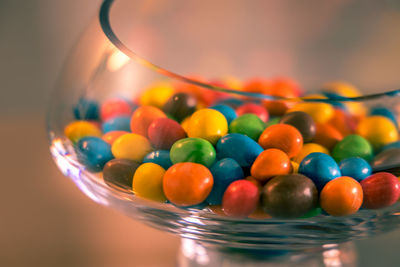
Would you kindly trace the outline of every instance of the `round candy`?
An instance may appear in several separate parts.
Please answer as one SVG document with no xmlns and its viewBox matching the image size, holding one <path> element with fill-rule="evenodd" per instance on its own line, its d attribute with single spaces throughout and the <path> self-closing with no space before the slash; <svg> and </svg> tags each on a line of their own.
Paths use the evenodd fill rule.
<svg viewBox="0 0 400 267">
<path fill-rule="evenodd" d="M 334 114 L 333 116 L 327 123 L 331 125 L 335 128 L 344 136 L 346 136 L 355 132 L 357 126 L 357 122 L 355 118 L 348 113 L 340 109 L 336 109 L 334 110 Z"/>
<path fill-rule="evenodd" d="M 386 117 L 382 116 L 369 116 L 371 117 L 366 117 L 361 120 L 357 128 L 357 133 L 367 139 L 371 144 L 374 148 L 378 150 L 389 143 L 394 142 L 398 140 L 398 132 L 396 127 L 392 121 Z"/>
<path fill-rule="evenodd" d="M 215 162 L 216 157 L 216 153 L 214 148 L 211 143 L 206 140 L 199 138 L 185 138 L 175 142 L 170 151 L 170 155 L 171 161 L 175 164 L 181 162 L 192 162 L 202 164 L 209 167 Z"/>
<path fill-rule="evenodd" d="M 398 201 L 400 194 L 400 186 L 397 177 L 392 174 L 385 172 L 378 172 L 360 182 L 364 193 L 364 198 L 363 207 L 369 209 L 377 209 L 386 207 L 392 205 Z"/>
<path fill-rule="evenodd" d="M 102 136 L 102 139 L 111 145 L 113 144 L 115 140 L 119 138 L 121 136 L 130 132 L 125 131 L 110 131 Z"/>
<path fill-rule="evenodd" d="M 164 112 L 171 115 L 179 121 L 181 121 L 188 116 L 189 116 L 196 110 L 197 102 L 196 98 L 193 95 L 185 93 L 177 93 L 170 97 L 170 98 L 165 104 L 163 108 Z"/>
<path fill-rule="evenodd" d="M 236 109 L 236 112 L 239 117 L 240 116 L 244 114 L 254 114 L 264 122 L 264 123 L 268 121 L 269 115 L 267 110 L 262 106 L 258 105 L 254 103 L 247 103 Z"/>
<path fill-rule="evenodd" d="M 73 113 L 74 111 L 74 115 L 77 120 L 98 120 L 99 118 L 99 106 L 97 102 L 93 100 L 91 100 L 84 98 L 80 98 L 78 103 L 74 108 Z"/>
<path fill-rule="evenodd" d="M 308 144 L 304 144 L 301 150 L 297 156 L 293 158 L 293 161 L 298 163 L 300 164 L 305 157 L 312 153 L 316 152 L 320 152 L 325 154 L 329 154 L 329 151 L 324 147 L 318 144 L 312 143 L 306 143 Z"/>
<path fill-rule="evenodd" d="M 229 132 L 232 133 L 239 133 L 247 136 L 257 141 L 259 137 L 264 130 L 265 128 L 265 124 L 259 117 L 254 114 L 244 114 L 233 120 L 229 126 Z"/>
<path fill-rule="evenodd" d="M 251 166 L 260 153 L 263 151 L 263 148 L 256 142 L 247 136 L 240 134 L 232 133 L 234 134 L 229 134 L 221 138 L 216 145 L 217 155 L 219 159 L 226 158 L 231 158 L 235 160 L 241 167 L 247 167 Z"/>
<path fill-rule="evenodd" d="M 162 167 L 156 164 L 152 163 L 144 163 L 138 167 L 134 175 L 132 185 L 132 189 L 134 193 L 138 196 L 143 198 L 160 202 L 164 202 L 167 200 L 164 194 L 163 189 L 163 179 L 165 171 Z"/>
<path fill-rule="evenodd" d="M 327 183 L 321 192 L 320 197 L 320 204 L 323 210 L 324 210 L 331 215 L 336 216 L 344 216 L 353 214 L 357 212 L 361 206 L 363 202 L 363 190 L 361 186 L 357 181 L 350 177 L 344 176 L 335 179 Z"/>
<path fill-rule="evenodd" d="M 358 135 L 349 135 L 336 144 L 332 151 L 332 157 L 338 162 L 346 158 L 353 157 L 360 157 L 368 161 L 372 160 L 373 154 L 373 150 L 369 142 L 364 138 Z"/>
<path fill-rule="evenodd" d="M 243 171 L 239 164 L 234 160 L 230 158 L 225 158 L 218 161 L 210 168 L 214 180 L 214 184 L 212 190 L 208 196 L 206 200 L 210 205 L 220 205 L 222 202 L 222 198 L 225 191 L 228 186 L 233 182 L 240 179 L 243 179 L 244 177 Z"/>
<path fill-rule="evenodd" d="M 155 148 L 169 150 L 175 142 L 186 137 L 186 133 L 183 129 L 181 125 L 177 122 L 168 118 L 160 118 L 153 121 L 150 125 L 148 129 L 148 136 L 151 143 Z"/>
<path fill-rule="evenodd" d="M 131 118 L 130 126 L 132 133 L 140 134 L 141 135 L 145 137 L 148 137 L 148 129 L 150 125 L 155 119 L 162 118 L 166 118 L 166 115 L 159 109 L 155 107 L 151 106 L 141 106 L 134 112 Z"/>
<path fill-rule="evenodd" d="M 114 142 L 111 148 L 113 154 L 115 158 L 122 158 L 132 160 L 138 162 L 142 162 L 145 155 L 152 151 L 152 148 L 148 139 L 142 136 L 137 134 L 130 133 L 121 136 L 116 140 Z"/>
<path fill-rule="evenodd" d="M 253 164 L 251 168 L 251 176 L 262 182 L 267 180 L 272 177 L 280 175 L 288 174 L 291 172 L 292 168 L 290 160 L 286 153 L 278 149 L 272 149 L 267 149 L 260 154 L 256 159 Z"/>
<path fill-rule="evenodd" d="M 219 139 L 223 136 L 227 134 L 228 130 L 228 124 L 226 118 L 218 111 L 211 109 L 202 109 L 197 111 L 192 115 L 190 119 L 187 133 L 189 137 L 197 137 L 202 138 L 212 143 L 212 144 L 216 144 Z"/>
<path fill-rule="evenodd" d="M 230 184 L 226 190 L 223 196 L 222 204 L 223 212 L 228 216 L 242 218 L 244 218 L 248 216 L 256 210 L 259 201 L 259 197 L 260 193 L 258 187 L 252 183 L 246 180 L 239 180 Z"/>
<path fill-rule="evenodd" d="M 90 136 L 95 137 L 99 137 L 101 136 L 101 132 L 98 127 L 97 127 L 92 123 L 85 121 L 74 121 L 66 126 L 64 132 L 68 139 L 75 143 L 76 142 L 80 139 L 84 137 Z"/>
<path fill-rule="evenodd" d="M 112 159 L 105 164 L 103 171 L 103 178 L 106 184 L 113 187 L 122 187 L 126 189 L 132 189 L 132 181 L 134 174 L 136 170 L 140 164 L 130 160 L 124 159 Z"/>
<path fill-rule="evenodd" d="M 116 98 L 118 99 L 111 99 L 106 101 L 101 105 L 100 112 L 100 116 L 103 122 L 114 117 L 121 116 L 130 116 L 132 112 L 132 108 L 130 104 L 126 101 L 122 99 Z"/>
<path fill-rule="evenodd" d="M 281 150 L 288 154 L 289 158 L 296 156 L 300 151 L 303 145 L 303 139 L 301 133 L 294 127 L 290 125 L 286 124 L 277 124 L 266 128 L 259 138 L 258 143 L 265 149 L 272 148 L 276 148 Z"/>
<path fill-rule="evenodd" d="M 334 110 L 332 106 L 332 105 L 326 103 L 316 102 L 300 102 L 302 103 L 298 103 L 293 107 L 288 110 L 288 112 L 302 111 L 310 115 L 313 119 L 315 123 L 324 123 L 328 121 L 332 118 L 334 114 Z"/>
<path fill-rule="evenodd" d="M 300 174 L 289 174 L 278 176 L 273 178 L 264 186 L 263 193 L 261 200 L 262 206 L 265 212 L 273 217 L 282 218 L 297 218 L 304 215 L 316 207 L 318 202 L 318 192 L 313 182 L 305 176 Z"/>
<path fill-rule="evenodd" d="M 305 157 L 301 162 L 299 166 L 299 173 L 304 175 L 312 179 L 316 186 L 318 190 L 322 189 L 326 183 L 333 179 L 341 176 L 341 173 L 339 167 L 333 158 L 326 154 L 318 152 L 314 152 Z"/>
<path fill-rule="evenodd" d="M 155 150 L 157 151 L 153 151 L 146 155 L 143 159 L 143 163 L 150 163 L 148 162 L 154 163 L 159 165 L 165 169 L 167 169 L 172 166 L 172 163 L 170 159 L 170 152 L 167 150 Z"/>
<path fill-rule="evenodd" d="M 210 108 L 218 111 L 224 115 L 229 125 L 231 122 L 231 121 L 238 117 L 234 109 L 227 105 L 222 104 L 218 104 L 211 107 Z"/>
<path fill-rule="evenodd" d="M 174 92 L 174 90 L 172 86 L 169 82 L 163 81 L 162 82 L 158 82 L 153 84 L 148 88 L 144 91 L 144 92 L 140 97 L 139 102 L 141 105 L 150 106 L 154 106 L 161 109 L 169 99 L 170 99 Z"/>
<path fill-rule="evenodd" d="M 130 130 L 130 117 L 128 116 L 116 116 L 104 122 L 102 126 L 103 132 L 106 133 L 113 131 L 124 131 L 129 132 Z"/>
<path fill-rule="evenodd" d="M 200 164 L 188 162 L 178 163 L 170 167 L 165 173 L 163 181 L 163 188 L 165 195 L 169 201 L 178 206 L 189 206 L 196 205 L 203 202 L 207 197 L 211 191 L 213 186 L 213 178 L 211 172 L 204 166 Z"/>
<path fill-rule="evenodd" d="M 311 116 L 304 112 L 298 111 L 297 112 L 293 112 L 287 113 L 281 118 L 280 123 L 287 124 L 294 126 L 302 135 L 304 143 L 305 142 L 310 142 L 313 138 L 315 136 L 316 130 L 316 126 Z"/>
<path fill-rule="evenodd" d="M 316 130 L 315 135 L 312 141 L 313 142 L 321 145 L 331 150 L 337 143 L 343 139 L 343 134 L 329 123 L 324 123 L 326 124 L 316 124 Z"/>
<path fill-rule="evenodd" d="M 347 176 L 353 178 L 359 182 L 371 175 L 372 170 L 371 167 L 368 162 L 363 159 L 359 157 L 352 157 L 344 159 L 339 163 L 340 172 L 341 171 L 342 176 Z"/>
<path fill-rule="evenodd" d="M 89 171 L 98 172 L 102 170 L 104 166 L 109 160 L 113 159 L 113 155 L 111 152 L 111 146 L 107 143 L 101 139 L 97 137 L 84 137 L 79 140 L 76 145 L 76 150 L 78 161 L 85 165 Z"/>
<path fill-rule="evenodd" d="M 386 117 L 392 121 L 397 128 L 398 126 L 398 124 L 396 116 L 393 111 L 386 107 L 380 106 L 376 106 L 378 107 L 374 107 L 370 110 L 370 114 L 371 116 L 375 115 L 382 116 Z"/>
</svg>

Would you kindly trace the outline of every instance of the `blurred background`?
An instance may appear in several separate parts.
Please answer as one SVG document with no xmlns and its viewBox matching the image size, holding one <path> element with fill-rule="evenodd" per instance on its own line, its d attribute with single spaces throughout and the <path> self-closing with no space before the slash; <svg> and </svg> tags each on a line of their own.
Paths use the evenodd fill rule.
<svg viewBox="0 0 400 267">
<path fill-rule="evenodd" d="M 96 204 L 81 193 L 75 185 L 58 171 L 50 156 L 45 128 L 45 112 L 48 99 L 66 56 L 78 37 L 90 20 L 96 16 L 101 0 L 82 1 L 74 0 L 64 1 L 42 0 L 25 1 L 21 0 L 0 0 L 0 118 L 1 123 L 0 137 L 2 150 L 0 155 L 2 184 L 0 191 L 0 266 L 176 266 L 175 258 L 179 247 L 179 238 L 148 227 L 121 214 Z M 400 242 L 400 230 L 373 238 L 356 242 L 360 266 L 400 266 L 397 253 Z"/>
</svg>

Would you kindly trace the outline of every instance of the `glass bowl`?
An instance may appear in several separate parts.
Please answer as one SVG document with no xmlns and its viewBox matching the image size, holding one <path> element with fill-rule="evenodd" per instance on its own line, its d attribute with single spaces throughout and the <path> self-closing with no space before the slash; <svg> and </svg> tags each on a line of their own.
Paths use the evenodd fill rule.
<svg viewBox="0 0 400 267">
<path fill-rule="evenodd" d="M 353 215 L 336 217 L 325 214 L 303 219 L 269 219 L 233 218 L 216 214 L 206 207 L 202 209 L 177 207 L 173 205 L 146 200 L 135 196 L 131 191 L 106 185 L 100 174 L 88 171 L 77 159 L 73 145 L 64 134 L 64 127 L 74 119 L 73 109 L 83 97 L 101 102 L 113 98 L 138 98 L 149 85 L 159 81 L 197 89 L 201 95 L 210 91 L 229 94 L 231 98 L 241 99 L 282 100 L 286 97 L 235 90 L 235 81 L 256 77 L 286 76 L 299 80 L 305 93 L 318 93 L 325 82 L 338 79 L 345 80 L 357 85 L 363 95 L 352 97 L 329 96 L 322 101 L 332 104 L 359 103 L 367 107 L 379 105 L 398 112 L 400 76 L 398 72 L 400 65 L 400 5 L 395 1 L 380 3 L 367 3 L 361 0 L 345 1 L 251 1 L 152 1 L 105 0 L 100 8 L 99 13 L 86 29 L 67 59 L 50 102 L 47 119 L 51 153 L 60 170 L 76 184 L 85 194 L 98 203 L 113 208 L 159 229 L 180 235 L 183 241 L 179 261 L 182 266 L 220 265 L 261 264 L 268 262 L 283 266 L 296 264 L 338 266 L 354 266 L 355 254 L 349 241 L 396 229 L 399 223 L 400 206 L 396 204 L 386 208 L 374 210 L 362 209 Z M 397 174 L 400 163 L 395 157 L 388 163 L 380 166 L 374 171 L 387 171 Z M 293 98 L 286 101 L 321 101 L 317 98 Z M 234 82 L 219 83 L 214 81 L 221 80 Z"/>
</svg>

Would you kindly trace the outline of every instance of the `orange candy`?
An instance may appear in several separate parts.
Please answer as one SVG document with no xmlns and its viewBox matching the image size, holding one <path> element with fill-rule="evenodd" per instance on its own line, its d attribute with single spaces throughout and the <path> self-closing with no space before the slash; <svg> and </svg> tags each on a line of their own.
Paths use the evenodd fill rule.
<svg viewBox="0 0 400 267">
<path fill-rule="evenodd" d="M 213 177 L 210 171 L 204 166 L 200 164 L 188 162 L 178 163 L 170 167 L 166 172 L 163 179 L 163 191 L 168 200 L 174 204 L 180 206 L 190 206 L 199 204 L 205 200 L 211 191 L 213 186 Z"/>
<path fill-rule="evenodd" d="M 332 125 L 328 123 L 322 124 L 318 123 L 317 125 L 316 123 L 316 131 L 315 135 L 313 139 L 313 142 L 321 145 L 329 149 L 330 150 L 335 146 L 337 142 L 341 141 L 343 138 L 343 134 L 333 126 Z"/>
<path fill-rule="evenodd" d="M 165 118 L 167 117 L 164 112 L 157 108 L 152 106 L 141 106 L 133 113 L 130 124 L 131 129 L 132 133 L 134 133 L 139 134 L 143 136 L 148 137 L 148 130 L 149 126 L 153 121 L 154 120 L 158 118 Z"/>
<path fill-rule="evenodd" d="M 340 109 L 335 109 L 334 112 L 334 116 L 333 114 L 332 118 L 327 122 L 334 127 L 344 136 L 354 133 L 356 128 L 357 123 L 357 119 L 344 111 Z"/>
<path fill-rule="evenodd" d="M 320 197 L 320 205 L 325 211 L 331 215 L 336 216 L 342 216 L 349 215 L 353 214 L 357 212 L 361 206 L 363 202 L 363 191 L 361 186 L 359 182 L 352 178 L 347 176 L 343 176 L 332 180 L 325 185 L 321 192 Z"/>
<path fill-rule="evenodd" d="M 295 156 L 300 152 L 303 145 L 303 139 L 301 133 L 294 127 L 290 125 L 286 124 L 277 124 L 267 127 L 259 138 L 258 142 L 264 149 L 275 148 L 279 149 L 286 153 L 290 159 Z"/>
<path fill-rule="evenodd" d="M 116 139 L 117 139 L 121 136 L 130 132 L 125 131 L 111 131 L 109 132 L 108 132 L 102 136 L 102 139 L 109 144 L 112 145 Z"/>
<path fill-rule="evenodd" d="M 264 151 L 257 157 L 253 164 L 251 168 L 251 176 L 260 181 L 263 182 L 267 180 L 272 177 L 280 175 L 289 174 L 292 170 L 292 166 L 289 158 L 287 154 L 278 149 L 272 148 Z"/>
</svg>

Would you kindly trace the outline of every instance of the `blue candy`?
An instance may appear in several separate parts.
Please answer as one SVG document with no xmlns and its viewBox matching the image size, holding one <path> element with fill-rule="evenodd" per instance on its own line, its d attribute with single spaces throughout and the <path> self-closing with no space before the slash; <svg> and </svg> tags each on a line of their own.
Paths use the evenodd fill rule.
<svg viewBox="0 0 400 267">
<path fill-rule="evenodd" d="M 249 137 L 241 134 L 236 133 L 232 133 L 224 136 L 218 141 L 216 147 L 217 155 L 217 159 L 230 158 L 234 159 L 241 167 L 246 167 L 251 166 L 260 153 L 264 150 L 259 144 Z"/>
<path fill-rule="evenodd" d="M 149 163 L 149 162 L 157 164 L 164 168 L 166 170 L 173 165 L 170 159 L 170 152 L 167 150 L 155 150 L 157 151 L 153 151 L 145 156 L 143 160 L 143 163 Z"/>
<path fill-rule="evenodd" d="M 97 102 L 93 100 L 89 100 L 85 98 L 80 98 L 78 104 L 73 108 L 74 115 L 77 120 L 98 120 L 99 118 L 99 106 Z"/>
<path fill-rule="evenodd" d="M 240 179 L 244 179 L 244 174 L 242 169 L 238 163 L 234 159 L 228 158 L 224 158 L 224 159 L 217 161 L 210 169 L 213 176 L 214 182 L 212 190 L 206 200 L 210 205 L 218 205 L 222 203 L 223 194 L 228 186 L 233 182 Z"/>
<path fill-rule="evenodd" d="M 228 124 L 237 117 L 237 115 L 234 109 L 227 105 L 221 104 L 219 104 L 211 107 L 209 108 L 216 110 L 220 112 L 224 115 L 227 120 Z"/>
<path fill-rule="evenodd" d="M 370 115 L 376 115 L 383 116 L 388 118 L 394 123 L 397 128 L 398 126 L 398 125 L 396 117 L 392 111 L 388 108 L 386 107 L 379 106 L 371 108 L 370 113 Z"/>
<path fill-rule="evenodd" d="M 370 164 L 362 158 L 358 157 L 352 157 L 344 159 L 339 163 L 340 172 L 341 170 L 341 176 L 348 176 L 353 178 L 360 182 L 361 181 L 371 175 L 372 170 Z"/>
<path fill-rule="evenodd" d="M 106 133 L 112 131 L 125 131 L 130 132 L 130 120 L 131 120 L 130 116 L 119 116 L 110 119 L 103 123 L 102 128 L 103 132 Z"/>
<path fill-rule="evenodd" d="M 111 150 L 111 146 L 106 142 L 99 138 L 95 137 L 85 137 L 80 139 L 76 145 L 76 150 L 78 161 L 85 165 L 89 171 L 98 172 L 102 170 L 104 166 L 109 160 L 114 159 Z"/>
<path fill-rule="evenodd" d="M 322 189 L 326 183 L 333 179 L 341 176 L 341 173 L 339 167 L 335 161 L 332 157 L 326 154 L 318 152 L 314 152 L 306 156 L 300 163 L 298 172 L 312 179 L 316 186 L 318 190 Z"/>
<path fill-rule="evenodd" d="M 236 98 L 228 98 L 219 101 L 215 103 L 215 105 L 219 105 L 221 104 L 229 106 L 234 109 L 244 104 L 244 101 L 240 99 Z"/>
<path fill-rule="evenodd" d="M 343 109 L 341 110 L 347 111 L 347 108 L 344 102 L 334 101 L 330 101 L 326 103 L 328 103 L 335 107 L 336 108 Z M 340 99 L 344 97 L 338 94 L 330 92 L 324 92 L 323 95 L 331 99 Z"/>
</svg>

